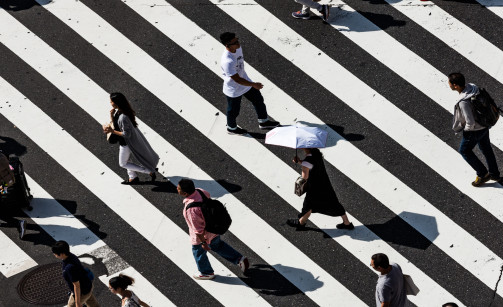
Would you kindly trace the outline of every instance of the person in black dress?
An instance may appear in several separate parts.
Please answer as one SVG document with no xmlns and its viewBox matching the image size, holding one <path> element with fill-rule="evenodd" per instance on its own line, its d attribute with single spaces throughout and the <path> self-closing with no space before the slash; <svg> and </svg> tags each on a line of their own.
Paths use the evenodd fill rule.
<svg viewBox="0 0 503 307">
<path fill-rule="evenodd" d="M 323 156 L 319 149 L 315 148 L 303 148 L 306 155 L 305 160 L 300 160 L 296 155 L 292 162 L 301 164 L 302 168 L 302 177 L 307 180 L 306 185 L 306 194 L 303 205 L 302 211 L 297 218 L 287 220 L 288 225 L 299 228 L 305 227 L 308 219 L 312 213 L 319 213 L 331 216 L 342 216 L 343 223 L 335 225 L 339 229 L 346 229 L 350 230 L 354 229 L 353 224 L 349 222 L 344 208 L 339 201 L 332 186 L 324 165 Z"/>
</svg>

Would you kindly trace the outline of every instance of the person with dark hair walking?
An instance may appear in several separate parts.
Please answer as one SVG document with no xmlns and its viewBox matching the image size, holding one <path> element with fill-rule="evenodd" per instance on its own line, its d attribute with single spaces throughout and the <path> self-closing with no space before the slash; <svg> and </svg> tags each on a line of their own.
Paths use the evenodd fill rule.
<svg viewBox="0 0 503 307">
<path fill-rule="evenodd" d="M 120 145 L 119 156 L 119 165 L 127 170 L 128 178 L 121 183 L 123 184 L 136 184 L 140 181 L 136 173 L 138 172 L 145 173 L 150 175 L 151 181 L 155 181 L 157 168 L 156 167 L 159 161 L 159 157 L 152 148 L 145 137 L 140 131 L 135 117 L 135 113 L 126 97 L 121 93 L 116 92 L 110 94 L 110 101 L 112 108 L 110 111 L 110 117 L 116 129 L 119 128 L 119 130 L 115 130 L 109 126 L 103 126 L 104 133 L 112 133 L 117 137 Z M 129 161 L 132 153 L 141 165 L 138 165 Z"/>
<path fill-rule="evenodd" d="M 349 221 L 344 208 L 339 201 L 335 192 L 332 186 L 324 165 L 323 156 L 319 149 L 315 148 L 303 148 L 306 156 L 304 160 L 299 159 L 296 155 L 293 160 L 294 163 L 300 163 L 302 167 L 302 176 L 307 182 L 305 183 L 306 195 L 304 201 L 302 210 L 296 219 L 288 219 L 287 224 L 293 227 L 300 228 L 304 228 L 309 218 L 312 213 L 319 213 L 331 216 L 342 216 L 343 223 L 335 225 L 339 229 L 344 229 L 351 230 L 355 228 Z"/>
<path fill-rule="evenodd" d="M 215 278 L 214 272 L 207 256 L 207 251 L 212 250 L 219 255 L 234 264 L 238 265 L 244 274 L 249 266 L 249 262 L 247 258 L 235 250 L 220 238 L 220 235 L 209 232 L 205 230 L 205 220 L 202 212 L 201 207 L 195 207 L 187 208 L 187 206 L 194 202 L 202 202 L 203 200 L 199 192 L 200 191 L 208 198 L 210 198 L 210 193 L 202 189 L 196 189 L 193 181 L 188 179 L 181 179 L 177 186 L 178 195 L 185 197 L 183 201 L 184 206 L 183 215 L 189 228 L 189 235 L 192 246 L 192 250 L 199 272 L 193 275 L 194 278 L 200 280 L 210 280 Z"/>
<path fill-rule="evenodd" d="M 239 40 L 234 33 L 226 32 L 220 35 L 220 39 L 225 48 L 221 58 L 221 68 L 224 76 L 223 91 L 227 99 L 227 130 L 229 134 L 243 135 L 248 132 L 237 125 L 236 119 L 239 114 L 242 96 L 246 97 L 253 105 L 257 114 L 260 129 L 270 129 L 279 126 L 279 122 L 269 120 L 264 100 L 259 90 L 263 88 L 262 83 L 252 82 L 246 73 L 244 67 L 244 59 L 242 49 Z"/>
<path fill-rule="evenodd" d="M 476 172 L 476 178 L 471 184 L 476 187 L 479 187 L 489 180 L 500 181 L 500 174 L 494 153 L 492 149 L 489 134 L 489 128 L 483 126 L 476 121 L 471 106 L 470 98 L 479 93 L 478 87 L 474 84 L 470 83 L 466 84 L 464 76 L 460 73 L 452 73 L 448 75 L 448 83 L 450 88 L 460 94 L 454 109 L 453 130 L 457 133 L 462 131 L 462 140 L 459 148 L 459 152 L 465 160 Z M 478 145 L 487 162 L 488 170 L 475 154 L 473 150 L 476 145 Z"/>
<path fill-rule="evenodd" d="M 330 10 L 328 5 L 322 5 L 318 3 L 321 0 L 295 0 L 295 3 L 296 2 L 303 5 L 302 10 L 295 12 L 291 13 L 294 18 L 305 19 L 310 19 L 310 9 L 316 9 L 322 14 L 322 18 L 325 22 L 329 19 Z"/>
<path fill-rule="evenodd" d="M 52 251 L 55 257 L 62 260 L 63 277 L 65 280 L 71 293 L 67 305 L 69 307 L 82 307 L 84 303 L 88 307 L 98 307 L 100 306 L 93 294 L 93 283 L 90 277 L 88 270 L 84 268 L 77 256 L 70 252 L 70 247 L 66 241 L 57 241 L 52 247 Z"/>
<path fill-rule="evenodd" d="M 376 307 L 404 307 L 408 301 L 406 294 L 406 290 L 403 273 L 399 265 L 395 263 L 390 264 L 387 255 L 378 252 L 371 257 L 371 267 L 380 273 L 377 283 L 375 295 L 376 303 Z"/>
<path fill-rule="evenodd" d="M 142 306 L 145 307 L 149 307 L 149 305 L 139 299 L 134 292 L 126 289 L 135 282 L 133 278 L 123 274 L 119 274 L 119 276 L 111 278 L 109 281 L 109 288 L 112 293 L 118 295 L 122 296 L 121 307 L 138 307 Z"/>
</svg>

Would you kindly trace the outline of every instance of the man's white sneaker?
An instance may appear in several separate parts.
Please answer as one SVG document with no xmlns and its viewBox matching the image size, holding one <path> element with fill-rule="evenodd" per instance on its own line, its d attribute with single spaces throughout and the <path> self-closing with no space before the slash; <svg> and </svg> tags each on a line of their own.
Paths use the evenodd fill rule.
<svg viewBox="0 0 503 307">
<path fill-rule="evenodd" d="M 197 273 L 193 275 L 193 278 L 199 280 L 211 280 L 215 278 L 215 276 L 212 272 L 212 274 L 201 274 Z"/>
</svg>

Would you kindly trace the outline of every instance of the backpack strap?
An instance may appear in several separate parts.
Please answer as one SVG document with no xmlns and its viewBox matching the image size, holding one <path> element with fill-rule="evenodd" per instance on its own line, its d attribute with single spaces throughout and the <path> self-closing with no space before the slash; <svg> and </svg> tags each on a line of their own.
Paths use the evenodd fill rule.
<svg viewBox="0 0 503 307">
<path fill-rule="evenodd" d="M 199 193 L 202 198 L 202 202 L 206 202 L 204 201 L 208 200 L 208 197 L 199 189 L 196 189 Z"/>
<path fill-rule="evenodd" d="M 201 207 L 202 205 L 202 203 L 200 202 L 194 202 L 190 203 L 190 204 L 186 206 L 185 210 L 190 209 L 188 208 Z"/>
<path fill-rule="evenodd" d="M 190 209 L 188 208 L 201 207 L 202 205 L 202 203 L 203 203 L 208 199 L 206 195 L 199 189 L 195 189 L 198 191 L 202 198 L 202 202 L 197 202 L 193 202 L 186 206 L 185 210 Z"/>
</svg>

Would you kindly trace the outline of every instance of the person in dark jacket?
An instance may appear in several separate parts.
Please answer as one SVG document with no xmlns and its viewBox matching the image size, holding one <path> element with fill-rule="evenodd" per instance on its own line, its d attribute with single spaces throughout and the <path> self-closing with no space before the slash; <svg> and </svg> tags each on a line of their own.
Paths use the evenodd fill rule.
<svg viewBox="0 0 503 307">
<path fill-rule="evenodd" d="M 152 148 L 145 137 L 137 127 L 138 125 L 135 116 L 135 112 L 126 98 L 122 93 L 117 92 L 110 94 L 110 101 L 112 108 L 110 111 L 110 116 L 115 128 L 120 130 L 115 130 L 109 126 L 104 126 L 104 133 L 112 133 L 118 137 L 120 146 L 119 157 L 119 163 L 121 167 L 127 169 L 128 179 L 124 180 L 121 184 L 136 184 L 140 181 L 136 173 L 138 172 L 150 174 L 151 181 L 155 181 L 157 168 L 156 167 L 159 161 L 159 157 Z M 132 153 L 141 165 L 137 165 L 129 160 Z"/>
<path fill-rule="evenodd" d="M 306 181 L 306 194 L 303 205 L 302 211 L 296 219 L 288 219 L 287 224 L 293 227 L 301 228 L 305 226 L 309 218 L 312 213 L 319 213 L 331 216 L 342 216 L 343 223 L 335 225 L 339 229 L 346 229 L 350 230 L 354 229 L 353 224 L 349 222 L 344 208 L 339 201 L 335 192 L 332 186 L 324 165 L 323 156 L 319 149 L 315 148 L 303 148 L 306 155 L 305 160 L 301 160 L 296 155 L 293 160 L 294 163 L 300 163 L 302 167 L 302 176 Z"/>
<path fill-rule="evenodd" d="M 71 293 L 67 306 L 70 307 L 82 307 L 84 303 L 88 307 L 98 307 L 100 306 L 93 294 L 93 284 L 88 273 L 81 263 L 77 256 L 71 253 L 68 243 L 65 241 L 57 241 L 52 247 L 52 251 L 55 257 L 62 260 L 62 264 L 63 276 Z"/>
</svg>

